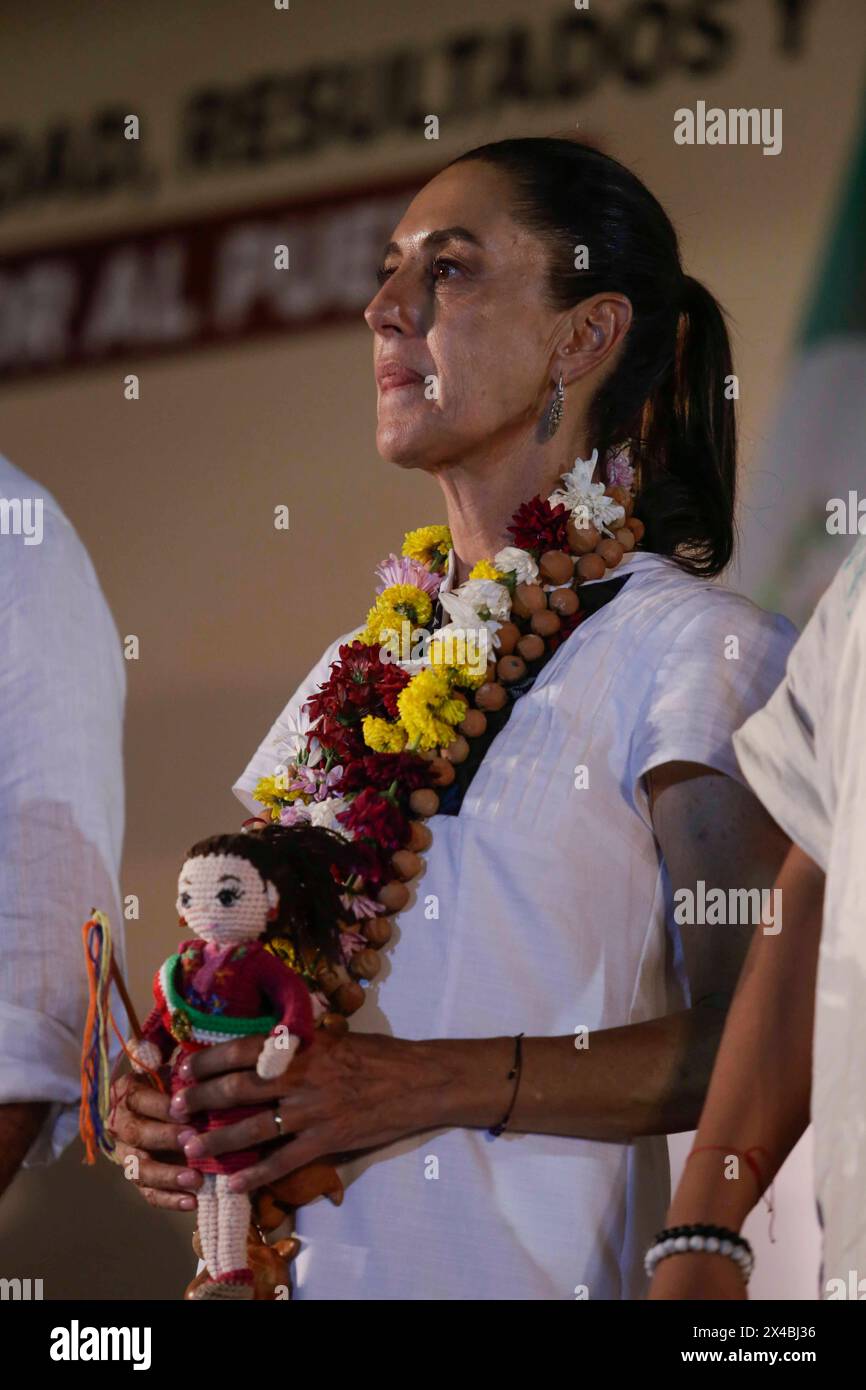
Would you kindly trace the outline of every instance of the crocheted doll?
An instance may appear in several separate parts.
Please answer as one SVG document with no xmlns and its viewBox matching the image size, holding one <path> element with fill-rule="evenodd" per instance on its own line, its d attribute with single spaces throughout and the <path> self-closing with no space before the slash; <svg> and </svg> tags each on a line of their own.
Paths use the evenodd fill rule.
<svg viewBox="0 0 866 1390">
<path fill-rule="evenodd" d="M 261 1035 L 264 1040 L 255 1071 L 267 1080 L 284 1074 L 298 1049 L 308 1046 L 313 1039 L 314 1017 L 309 988 L 299 971 L 312 971 L 319 960 L 340 961 L 338 921 L 343 910 L 332 866 L 339 867 L 349 848 L 346 841 L 329 830 L 304 824 L 291 827 L 271 825 L 258 832 L 217 835 L 196 843 L 189 852 L 179 875 L 177 905 L 181 923 L 196 934 L 162 965 L 153 982 L 156 1005 L 143 1024 L 141 1040 L 128 1042 L 128 1050 L 136 1071 L 156 1070 L 176 1049 L 171 1076 L 172 1095 L 190 1083 L 177 1075 L 180 1061 L 193 1051 L 240 1036 Z M 192 1298 L 252 1298 L 254 1282 L 246 1251 L 251 1205 L 249 1194 L 229 1191 L 228 1176 L 258 1161 L 259 1152 L 253 1149 L 186 1161 L 205 1176 L 197 1197 L 199 1239 L 209 1278 L 196 1285 Z M 263 1106 L 245 1105 L 192 1115 L 189 1126 L 204 1132 L 259 1114 Z M 298 968 L 297 972 L 265 946 L 270 937 L 288 940 Z"/>
</svg>

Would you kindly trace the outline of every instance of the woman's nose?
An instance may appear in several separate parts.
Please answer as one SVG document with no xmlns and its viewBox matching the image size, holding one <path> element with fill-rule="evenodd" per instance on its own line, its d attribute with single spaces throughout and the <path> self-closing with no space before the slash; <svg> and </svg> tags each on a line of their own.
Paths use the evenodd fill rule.
<svg viewBox="0 0 866 1390">
<path fill-rule="evenodd" d="M 408 334 L 419 331 L 423 310 L 417 289 L 410 285 L 407 278 L 397 271 L 381 287 L 364 312 L 365 320 L 373 332 L 382 334 L 392 331 Z"/>
<path fill-rule="evenodd" d="M 405 332 L 404 321 L 404 316 L 396 302 L 391 298 L 386 299 L 380 291 L 369 304 L 364 314 L 367 324 L 374 333 L 382 334 L 390 330 Z"/>
</svg>

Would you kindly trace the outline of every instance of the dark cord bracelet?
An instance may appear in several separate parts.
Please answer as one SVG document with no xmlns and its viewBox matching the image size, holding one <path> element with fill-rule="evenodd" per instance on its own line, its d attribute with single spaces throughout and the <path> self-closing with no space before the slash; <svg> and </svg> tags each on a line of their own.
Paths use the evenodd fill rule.
<svg viewBox="0 0 866 1390">
<path fill-rule="evenodd" d="M 514 1064 L 508 1074 L 508 1080 L 516 1078 L 510 1104 L 506 1113 L 502 1120 L 487 1131 L 491 1136 L 497 1137 L 503 1133 L 511 1117 L 518 1093 L 522 1072 L 522 1040 L 525 1034 L 521 1033 L 515 1036 L 515 1053 Z"/>
</svg>

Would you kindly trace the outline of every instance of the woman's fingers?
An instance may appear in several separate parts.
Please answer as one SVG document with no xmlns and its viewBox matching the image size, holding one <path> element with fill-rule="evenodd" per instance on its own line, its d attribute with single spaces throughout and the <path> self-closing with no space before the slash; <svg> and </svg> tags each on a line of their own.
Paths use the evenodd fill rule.
<svg viewBox="0 0 866 1390">
<path fill-rule="evenodd" d="M 218 1127 L 192 1138 L 183 1148 L 187 1159 L 196 1159 L 231 1152 L 240 1152 L 285 1137 L 285 1129 L 278 1126 L 275 1120 L 273 1107 L 267 1107 L 258 1114 L 232 1124 Z"/>
<path fill-rule="evenodd" d="M 151 1205 L 176 1210 L 194 1210 L 196 1206 L 195 1190 L 201 1186 L 202 1178 L 200 1173 L 184 1168 L 177 1164 L 163 1161 L 142 1149 L 119 1141 L 116 1145 L 116 1158 L 127 1179 L 135 1184 Z"/>
<path fill-rule="evenodd" d="M 266 1104 L 286 1092 L 287 1081 L 285 1076 L 266 1080 L 259 1077 L 253 1068 L 216 1076 L 186 1087 L 172 1098 L 169 1114 L 173 1120 L 181 1122 L 187 1117 L 203 1110 L 218 1110 L 237 1106 Z"/>
<path fill-rule="evenodd" d="M 130 1109 L 152 1118 L 168 1120 L 170 1096 L 135 1074 L 128 1073 L 111 1085 L 112 1114 L 115 1110 Z"/>
<path fill-rule="evenodd" d="M 141 1194 L 152 1206 L 163 1209 L 181 1211 L 188 1211 L 195 1210 L 197 1204 L 195 1198 L 174 1193 L 168 1191 L 139 1187 Z"/>
<path fill-rule="evenodd" d="M 169 1116 L 169 1097 L 136 1078 L 124 1077 L 116 1085 L 112 1093 L 113 1106 L 109 1116 L 109 1131 L 128 1146 L 149 1151 L 178 1152 L 182 1149 L 179 1137 L 182 1126 Z"/>
<path fill-rule="evenodd" d="M 206 1047 L 184 1058 L 178 1068 L 179 1076 L 195 1081 L 202 1080 L 229 1072 L 236 1072 L 255 1067 L 264 1039 L 262 1034 L 248 1037 L 240 1037 L 227 1042 Z"/>
<path fill-rule="evenodd" d="M 159 1120 L 169 1121 L 169 1112 L 170 1094 L 166 1091 L 161 1091 L 152 1085 L 139 1079 L 135 1079 L 134 1084 L 126 1093 L 126 1105 L 140 1115 Z"/>
<path fill-rule="evenodd" d="M 115 1139 L 115 1156 L 128 1181 L 132 1181 L 151 1205 L 172 1210 L 190 1211 L 196 1208 L 195 1192 L 202 1184 L 201 1174 L 184 1166 L 181 1158 L 183 1141 L 189 1138 L 189 1132 L 168 1118 L 169 1097 L 138 1077 L 125 1075 L 112 1088 L 112 1109 L 109 1120 L 110 1131 Z"/>
<path fill-rule="evenodd" d="M 237 1192 L 247 1192 L 272 1182 L 329 1153 L 329 1147 L 324 1136 L 318 1137 L 318 1131 L 310 1130 L 297 1138 L 275 1147 L 267 1157 L 231 1176 L 228 1183 L 230 1190 Z"/>
</svg>

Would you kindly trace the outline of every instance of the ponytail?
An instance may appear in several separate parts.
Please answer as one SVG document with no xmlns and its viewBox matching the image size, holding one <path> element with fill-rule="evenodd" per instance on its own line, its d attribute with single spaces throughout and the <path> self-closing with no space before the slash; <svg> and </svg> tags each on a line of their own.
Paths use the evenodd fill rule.
<svg viewBox="0 0 866 1390">
<path fill-rule="evenodd" d="M 645 517 L 647 549 L 676 556 L 683 569 L 708 577 L 720 573 L 732 559 L 735 538 L 734 521 L 737 439 L 735 404 L 730 394 L 733 366 L 727 327 L 716 299 L 702 283 L 688 275 L 683 276 L 674 358 L 645 403 L 637 448 L 640 473 L 640 516 Z"/>
</svg>

